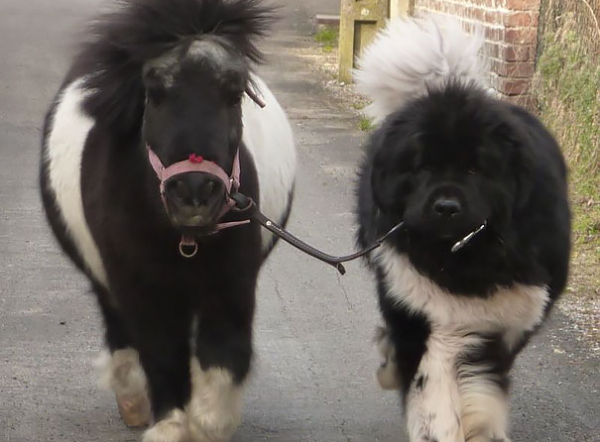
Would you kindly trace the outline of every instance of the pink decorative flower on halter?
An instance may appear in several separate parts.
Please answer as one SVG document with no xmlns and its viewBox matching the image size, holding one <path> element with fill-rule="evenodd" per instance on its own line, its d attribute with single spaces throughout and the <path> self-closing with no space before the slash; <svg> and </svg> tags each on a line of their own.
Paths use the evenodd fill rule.
<svg viewBox="0 0 600 442">
<path fill-rule="evenodd" d="M 190 154 L 189 156 L 189 160 L 191 163 L 198 164 L 202 163 L 204 160 L 205 159 L 201 156 L 197 156 L 196 154 Z"/>
</svg>

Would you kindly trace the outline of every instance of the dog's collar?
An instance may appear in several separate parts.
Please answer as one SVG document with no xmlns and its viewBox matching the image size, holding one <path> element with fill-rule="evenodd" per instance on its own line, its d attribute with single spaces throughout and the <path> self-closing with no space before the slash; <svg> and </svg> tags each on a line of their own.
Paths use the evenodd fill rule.
<svg viewBox="0 0 600 442">
<path fill-rule="evenodd" d="M 487 226 L 487 220 L 485 220 L 483 224 L 460 240 L 455 243 L 451 249 L 451 253 L 456 253 L 464 247 L 476 236 L 484 230 Z"/>
</svg>

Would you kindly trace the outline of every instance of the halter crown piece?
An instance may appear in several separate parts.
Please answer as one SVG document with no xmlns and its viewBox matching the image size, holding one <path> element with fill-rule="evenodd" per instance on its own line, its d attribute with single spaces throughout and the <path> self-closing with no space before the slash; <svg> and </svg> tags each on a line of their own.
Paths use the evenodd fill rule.
<svg viewBox="0 0 600 442">
<path fill-rule="evenodd" d="M 219 217 L 219 220 L 234 207 L 237 203 L 231 198 L 231 194 L 237 192 L 240 187 L 240 169 L 239 147 L 234 158 L 231 175 L 228 175 L 219 165 L 214 162 L 206 160 L 201 156 L 191 154 L 187 160 L 181 161 L 165 167 L 150 145 L 147 145 L 148 154 L 150 163 L 156 174 L 160 182 L 160 194 L 166 211 L 169 212 L 166 196 L 166 182 L 170 179 L 181 174 L 193 172 L 201 172 L 210 174 L 220 179 L 225 185 L 227 200 Z M 187 258 L 192 258 L 198 253 L 198 245 L 194 235 L 183 234 L 179 247 L 181 255 Z M 250 223 L 250 220 L 243 220 L 234 222 L 220 223 L 216 225 L 215 230 L 218 231 L 232 227 Z M 192 248 L 192 252 L 185 252 L 188 247 Z"/>
</svg>

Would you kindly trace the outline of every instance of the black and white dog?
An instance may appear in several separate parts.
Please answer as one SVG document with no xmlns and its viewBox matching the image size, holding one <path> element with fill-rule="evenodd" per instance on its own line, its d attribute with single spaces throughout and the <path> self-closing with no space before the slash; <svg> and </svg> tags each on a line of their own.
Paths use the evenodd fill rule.
<svg viewBox="0 0 600 442">
<path fill-rule="evenodd" d="M 388 362 L 378 372 L 382 387 L 401 389 L 409 432 L 411 442 L 478 442 L 507 441 L 509 372 L 516 356 L 537 329 L 566 285 L 570 247 L 570 211 L 567 199 L 566 168 L 558 144 L 538 120 L 526 110 L 491 97 L 483 85 L 484 64 L 480 58 L 481 39 L 468 37 L 457 24 L 414 19 L 391 22 L 366 52 L 357 75 L 361 90 L 373 100 L 370 113 L 382 123 L 368 142 L 358 190 L 359 244 L 365 247 L 403 220 L 404 228 L 387 240 L 369 262 L 377 278 L 380 307 L 386 324 L 378 336 L 381 350 Z"/>
</svg>

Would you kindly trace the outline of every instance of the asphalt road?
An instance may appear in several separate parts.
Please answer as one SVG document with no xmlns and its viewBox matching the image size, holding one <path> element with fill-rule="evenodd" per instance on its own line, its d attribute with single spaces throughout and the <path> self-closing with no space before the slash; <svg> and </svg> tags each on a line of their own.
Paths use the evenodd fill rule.
<svg viewBox="0 0 600 442">
<path fill-rule="evenodd" d="M 63 75 L 83 20 L 98 9 L 100 0 L 0 0 L 0 442 L 118 442 L 139 440 L 139 433 L 122 426 L 111 394 L 97 390 L 93 362 L 101 346 L 102 329 L 85 281 L 61 254 L 44 222 L 37 190 L 38 147 L 43 114 Z M 256 331 L 257 360 L 248 392 L 243 424 L 234 438 L 235 442 L 266 441 L 291 442 L 406 441 L 396 394 L 379 391 L 372 377 L 379 361 L 370 342 L 378 317 L 371 278 L 359 264 L 350 264 L 347 276 L 339 278 L 333 270 L 280 243 L 261 274 Z M 315 12 L 334 12 L 337 0 L 281 1 L 284 19 L 264 46 L 271 63 L 260 70 L 276 91 L 294 124 L 300 157 L 297 192 L 290 227 L 303 238 L 330 251 L 351 251 L 353 183 L 362 137 L 350 112 L 344 110 L 321 86 L 316 74 L 301 60 L 285 51 L 305 42 L 301 36 L 311 28 L 307 18 Z M 578 338 L 577 328 L 557 312 L 519 360 L 513 388 L 513 437 L 515 442 L 588 442 L 600 440 L 599 361 Z"/>
</svg>

